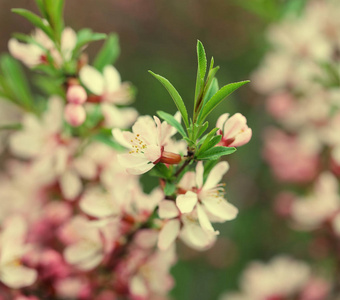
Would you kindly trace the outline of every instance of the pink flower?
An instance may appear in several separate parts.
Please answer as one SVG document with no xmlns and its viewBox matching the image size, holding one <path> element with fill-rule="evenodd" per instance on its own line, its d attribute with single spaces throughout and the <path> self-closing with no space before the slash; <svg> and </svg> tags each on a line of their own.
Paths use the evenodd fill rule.
<svg viewBox="0 0 340 300">
<path fill-rule="evenodd" d="M 247 126 L 247 121 L 245 117 L 239 113 L 234 114 L 233 116 L 229 118 L 229 113 L 224 113 L 226 114 L 221 115 L 217 121 L 216 127 L 220 129 L 218 132 L 219 135 L 223 135 L 219 145 L 227 147 L 238 147 L 243 145 L 249 142 L 251 138 L 252 134 L 252 130 Z"/>
<path fill-rule="evenodd" d="M 116 140 L 122 145 L 130 149 L 129 153 L 124 154 L 117 156 L 120 162 L 126 169 L 129 174 L 143 174 L 151 169 L 159 162 L 170 164 L 178 164 L 181 160 L 181 155 L 165 151 L 167 145 L 171 138 L 176 132 L 173 127 L 169 125 L 165 122 L 161 123 L 158 117 L 154 116 L 154 120 L 149 116 L 140 116 L 132 128 L 132 132 L 124 131 L 117 129 L 113 129 L 113 134 Z"/>
</svg>

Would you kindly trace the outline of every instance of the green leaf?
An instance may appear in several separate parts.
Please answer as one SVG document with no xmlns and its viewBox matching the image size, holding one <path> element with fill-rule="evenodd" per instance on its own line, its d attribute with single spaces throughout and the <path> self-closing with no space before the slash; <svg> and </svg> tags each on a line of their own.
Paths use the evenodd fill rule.
<svg viewBox="0 0 340 300">
<path fill-rule="evenodd" d="M 196 157 L 196 159 L 201 160 L 216 160 L 220 158 L 221 156 L 228 155 L 236 151 L 236 148 L 232 147 L 228 147 L 218 146 L 209 149 L 204 152 L 203 152 Z"/>
<path fill-rule="evenodd" d="M 197 43 L 197 52 L 198 64 L 198 68 L 201 80 L 202 79 L 206 78 L 205 77 L 207 67 L 207 63 L 206 54 L 202 43 L 198 40 Z"/>
<path fill-rule="evenodd" d="M 212 82 L 211 82 L 209 87 L 207 91 L 205 91 L 202 106 L 200 106 L 204 108 L 207 102 L 217 93 L 219 89 L 218 80 L 215 78 L 213 78 Z M 198 117 L 198 121 L 199 119 L 200 121 L 203 110 L 203 109 L 200 109 L 200 110 Z"/>
<path fill-rule="evenodd" d="M 170 170 L 166 165 L 162 163 L 157 163 L 152 169 L 149 174 L 152 176 L 159 177 L 165 179 L 170 179 L 171 175 L 172 175 Z"/>
<path fill-rule="evenodd" d="M 174 194 L 175 190 L 176 190 L 176 186 L 175 184 L 170 182 L 166 182 L 166 184 L 164 188 L 164 193 L 166 196 L 170 196 L 170 195 Z"/>
<path fill-rule="evenodd" d="M 201 136 L 207 129 L 209 125 L 210 124 L 206 121 L 202 126 L 201 124 L 196 137 L 198 140 Z"/>
<path fill-rule="evenodd" d="M 196 154 L 197 155 L 198 155 L 202 152 L 208 149 L 208 145 L 210 141 L 214 136 L 215 134 L 218 130 L 218 128 L 216 128 L 212 129 L 204 138 L 203 136 L 204 141 L 202 145 Z"/>
<path fill-rule="evenodd" d="M 97 55 L 94 61 L 93 66 L 100 71 L 104 71 L 103 70 L 106 65 L 110 65 L 114 64 L 120 53 L 119 39 L 117 34 L 110 34 L 107 39 L 100 51 Z"/>
<path fill-rule="evenodd" d="M 194 118 L 195 120 L 198 112 L 198 107 L 196 106 L 201 106 L 202 102 L 198 100 L 201 99 L 203 93 L 204 87 L 204 80 L 206 72 L 207 67 L 207 63 L 206 54 L 202 43 L 198 40 L 197 43 L 197 53 L 198 65 L 196 83 L 195 91 L 194 108 Z"/>
<path fill-rule="evenodd" d="M 44 2 L 44 0 L 35 0 L 36 3 L 39 9 L 39 10 L 43 17 L 47 19 L 48 17 L 45 7 Z"/>
<path fill-rule="evenodd" d="M 60 43 L 61 38 L 61 34 L 64 28 L 63 15 L 64 4 L 65 0 L 44 0 L 45 2 L 45 6 L 47 13 L 48 17 L 47 18 L 49 22 L 55 33 L 55 37 L 57 42 Z"/>
<path fill-rule="evenodd" d="M 204 121 L 204 120 L 213 109 L 219 104 L 228 96 L 236 90 L 245 84 L 251 81 L 248 80 L 247 81 L 243 81 L 229 84 L 221 88 L 206 104 L 203 108 L 201 116 L 199 121 Z"/>
<path fill-rule="evenodd" d="M 43 22 L 43 21 L 40 17 L 33 13 L 25 9 L 12 9 L 12 12 L 22 16 L 32 23 L 35 27 L 39 28 L 47 34 L 51 39 L 52 40 L 54 40 L 53 32 L 51 28 Z"/>
<path fill-rule="evenodd" d="M 174 127 L 184 138 L 187 137 L 187 136 L 184 129 L 180 123 L 171 115 L 165 112 L 161 111 L 157 111 L 157 114 L 170 125 Z"/>
<path fill-rule="evenodd" d="M 19 63 L 15 59 L 8 55 L 1 56 L 0 62 L 2 73 L 5 74 L 4 80 L 5 80 L 7 88 L 9 88 L 11 92 L 15 97 L 17 102 L 24 107 L 29 110 L 33 108 L 33 100 L 29 86 L 27 81 L 24 75 L 24 73 Z"/>
<path fill-rule="evenodd" d="M 107 36 L 106 34 L 100 33 L 93 33 L 91 29 L 86 28 L 81 30 L 77 33 L 77 43 L 74 50 L 73 51 L 73 56 L 77 55 L 78 53 L 81 49 L 83 47 L 89 43 L 96 41 L 98 41 L 106 38 Z"/>
<path fill-rule="evenodd" d="M 165 78 L 159 75 L 154 73 L 151 71 L 148 72 L 153 75 L 156 79 L 158 79 L 167 90 L 171 96 L 181 114 L 184 122 L 187 128 L 189 127 L 189 125 L 188 114 L 184 103 L 181 97 L 177 91 L 171 83 Z"/>
</svg>

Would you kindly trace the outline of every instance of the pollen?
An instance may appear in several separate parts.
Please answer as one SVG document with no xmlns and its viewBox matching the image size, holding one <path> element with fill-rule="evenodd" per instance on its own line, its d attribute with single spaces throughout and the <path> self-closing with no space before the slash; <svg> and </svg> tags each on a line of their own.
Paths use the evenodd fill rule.
<svg viewBox="0 0 340 300">
<path fill-rule="evenodd" d="M 136 134 L 134 138 L 130 140 L 132 145 L 133 150 L 132 150 L 129 152 L 130 154 L 135 153 L 144 153 L 143 150 L 147 148 L 147 144 L 140 138 L 140 134 Z"/>
</svg>

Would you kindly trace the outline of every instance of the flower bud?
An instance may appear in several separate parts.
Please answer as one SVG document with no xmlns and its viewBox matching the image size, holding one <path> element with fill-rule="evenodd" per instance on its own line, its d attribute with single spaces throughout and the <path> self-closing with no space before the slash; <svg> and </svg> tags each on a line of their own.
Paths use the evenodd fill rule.
<svg viewBox="0 0 340 300">
<path fill-rule="evenodd" d="M 159 162 L 167 164 L 177 164 L 181 162 L 181 156 L 178 154 L 173 153 L 171 152 L 163 151 L 161 158 L 160 158 Z"/>
<path fill-rule="evenodd" d="M 86 113 L 84 107 L 80 105 L 71 103 L 69 104 L 67 104 L 64 111 L 64 115 L 65 119 L 70 125 L 75 126 L 79 126 L 84 123 L 84 122 L 86 118 Z"/>
<path fill-rule="evenodd" d="M 87 99 L 87 94 L 84 88 L 80 85 L 71 85 L 67 90 L 66 98 L 69 103 L 78 104 L 83 104 Z"/>
</svg>

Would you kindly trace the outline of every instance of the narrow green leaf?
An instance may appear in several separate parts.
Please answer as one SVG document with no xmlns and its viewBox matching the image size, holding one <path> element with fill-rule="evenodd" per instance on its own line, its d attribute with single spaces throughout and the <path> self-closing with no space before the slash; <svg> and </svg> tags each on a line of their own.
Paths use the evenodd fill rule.
<svg viewBox="0 0 340 300">
<path fill-rule="evenodd" d="M 199 139 L 202 135 L 207 129 L 209 125 L 210 124 L 206 121 L 203 125 L 200 125 L 200 128 L 197 134 L 196 138 Z"/>
<path fill-rule="evenodd" d="M 202 79 L 204 79 L 206 72 L 207 67 L 207 63 L 206 54 L 202 43 L 198 40 L 197 43 L 197 49 L 198 67 L 199 71 L 201 80 Z"/>
<path fill-rule="evenodd" d="M 107 35 L 102 33 L 93 33 L 91 29 L 86 28 L 81 30 L 77 33 L 77 43 L 74 50 L 73 51 L 73 56 L 77 55 L 81 48 L 88 44 L 92 42 L 101 40 L 106 39 Z"/>
<path fill-rule="evenodd" d="M 197 152 L 196 154 L 198 155 L 205 150 L 208 149 L 207 146 L 207 145 L 209 142 L 213 137 L 218 130 L 218 128 L 216 128 L 212 129 L 205 137 L 201 138 L 204 139 L 204 142 L 203 142 L 201 147 L 200 148 Z"/>
<path fill-rule="evenodd" d="M 161 111 L 157 111 L 157 114 L 170 125 L 174 127 L 183 137 L 187 137 L 187 136 L 184 129 L 180 123 L 171 115 L 165 112 Z"/>
<path fill-rule="evenodd" d="M 228 96 L 236 90 L 245 84 L 251 81 L 247 80 L 247 81 L 243 81 L 229 84 L 221 88 L 206 104 L 203 108 L 201 118 L 200 116 L 200 121 L 204 121 L 204 120 L 213 109 L 219 104 Z"/>
<path fill-rule="evenodd" d="M 100 71 L 104 71 L 103 70 L 106 65 L 110 65 L 114 64 L 120 53 L 119 39 L 117 34 L 110 34 L 107 39 L 100 51 L 97 55 L 94 61 L 93 66 Z"/>
<path fill-rule="evenodd" d="M 213 78 L 212 82 L 211 82 L 209 87 L 207 91 L 206 91 L 203 99 L 203 103 L 201 107 L 203 107 L 204 108 L 206 104 L 219 90 L 218 80 L 215 78 Z M 200 122 L 203 109 L 201 109 L 198 116 L 198 122 Z"/>
<path fill-rule="evenodd" d="M 47 18 L 48 17 L 47 14 L 44 4 L 44 1 L 42 0 L 35 0 L 36 3 L 38 7 L 40 12 L 44 18 Z"/>
<path fill-rule="evenodd" d="M 236 151 L 236 148 L 232 147 L 228 147 L 218 146 L 209 149 L 202 153 L 197 156 L 196 159 L 201 160 L 216 160 L 220 158 L 221 156 L 228 155 Z"/>
<path fill-rule="evenodd" d="M 181 114 L 184 122 L 187 128 L 189 127 L 189 125 L 188 114 L 184 103 L 180 95 L 171 83 L 165 78 L 159 75 L 154 73 L 151 71 L 148 72 L 153 75 L 156 79 L 158 79 L 167 90 L 171 96 Z"/>
<path fill-rule="evenodd" d="M 52 40 L 54 40 L 53 32 L 49 26 L 45 24 L 41 18 L 35 14 L 25 9 L 12 9 L 12 12 L 22 16 L 32 23 L 34 26 L 39 28 L 47 34 L 51 39 Z"/>
</svg>

